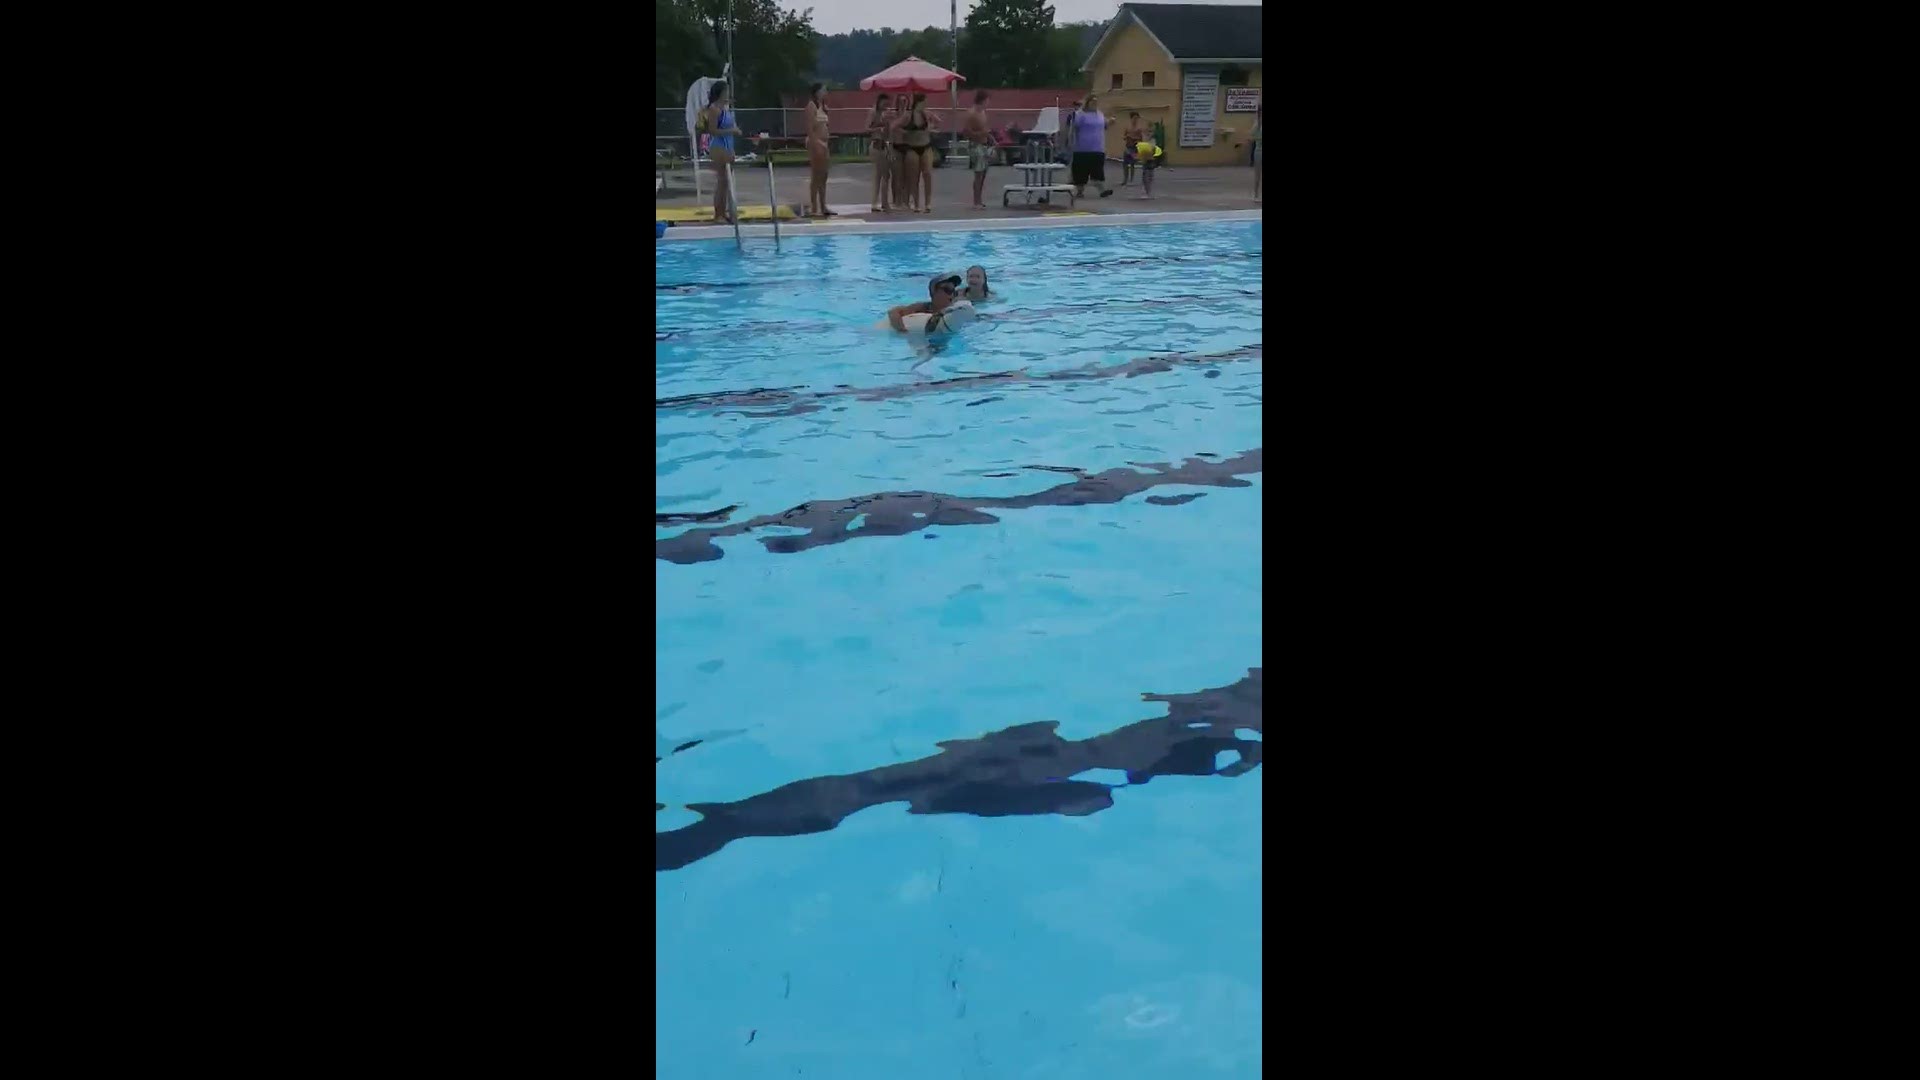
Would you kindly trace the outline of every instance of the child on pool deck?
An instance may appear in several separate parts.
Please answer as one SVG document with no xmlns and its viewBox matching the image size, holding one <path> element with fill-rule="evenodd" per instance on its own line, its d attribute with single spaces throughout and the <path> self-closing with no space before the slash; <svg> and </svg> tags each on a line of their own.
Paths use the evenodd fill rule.
<svg viewBox="0 0 1920 1080">
<path fill-rule="evenodd" d="M 1123 156 L 1123 186 L 1131 183 L 1134 177 L 1137 163 L 1136 147 L 1139 142 L 1147 137 L 1147 131 L 1142 127 L 1139 112 L 1130 112 L 1127 128 L 1122 136 Z"/>
<path fill-rule="evenodd" d="M 1152 191 L 1153 181 L 1159 158 L 1164 156 L 1164 151 L 1157 146 L 1150 134 L 1137 143 L 1135 150 L 1140 164 L 1144 193 L 1136 198 L 1143 199 L 1153 199 Z"/>
</svg>

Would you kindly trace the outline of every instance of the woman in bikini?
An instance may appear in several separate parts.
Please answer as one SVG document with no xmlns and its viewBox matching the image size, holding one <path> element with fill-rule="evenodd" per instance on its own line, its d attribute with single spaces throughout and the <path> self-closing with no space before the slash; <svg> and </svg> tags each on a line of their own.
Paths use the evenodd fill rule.
<svg viewBox="0 0 1920 1080">
<path fill-rule="evenodd" d="M 902 125 L 907 146 L 908 172 L 907 184 L 911 203 L 918 187 L 919 200 L 914 209 L 921 213 L 931 213 L 932 161 L 931 127 L 934 120 L 924 107 L 925 93 L 914 93 L 908 119 Z"/>
<path fill-rule="evenodd" d="M 698 130 L 709 135 L 708 155 L 715 167 L 714 217 L 716 223 L 734 224 L 734 219 L 729 210 L 732 195 L 729 184 L 730 165 L 735 159 L 733 137 L 744 133 L 736 125 L 726 82 L 717 82 L 710 87 L 709 104 L 700 114 L 697 124 Z"/>
<path fill-rule="evenodd" d="M 910 101 L 907 94 L 899 94 L 895 100 L 895 107 L 890 128 L 890 148 L 894 156 L 892 164 L 892 176 L 895 194 L 894 203 L 896 210 L 910 209 L 910 200 L 906 182 L 907 160 L 904 125 L 910 113 Z"/>
<path fill-rule="evenodd" d="M 868 124 L 868 134 L 870 141 L 870 158 L 874 171 L 871 211 L 876 213 L 890 212 L 893 207 L 892 151 L 890 147 L 889 132 L 892 118 L 888 110 L 889 97 L 883 93 L 876 99 Z"/>
<path fill-rule="evenodd" d="M 808 215 L 819 217 L 834 216 L 827 208 L 825 198 L 826 185 L 829 163 L 828 137 L 829 133 L 829 121 L 824 102 L 824 83 L 812 83 L 806 110 L 807 138 L 806 143 L 811 174 L 809 186 Z"/>
</svg>

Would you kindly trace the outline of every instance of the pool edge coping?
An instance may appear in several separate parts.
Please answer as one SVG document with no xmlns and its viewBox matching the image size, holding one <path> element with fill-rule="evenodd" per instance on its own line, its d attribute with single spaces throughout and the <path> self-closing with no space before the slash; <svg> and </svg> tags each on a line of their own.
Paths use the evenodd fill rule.
<svg viewBox="0 0 1920 1080">
<path fill-rule="evenodd" d="M 783 230 L 782 239 L 788 238 L 922 232 L 1003 231 L 1019 229 L 1168 224 L 1181 223 L 1258 221 L 1263 217 L 1260 210 L 1181 212 L 1177 211 L 1042 218 L 1004 218 L 960 219 L 918 222 L 881 222 L 865 221 L 843 224 L 810 224 Z M 696 242 L 730 239 L 735 235 L 732 227 L 722 225 L 674 226 L 656 241 Z M 742 224 L 740 230 L 741 237 L 773 238 L 772 224 Z"/>
</svg>

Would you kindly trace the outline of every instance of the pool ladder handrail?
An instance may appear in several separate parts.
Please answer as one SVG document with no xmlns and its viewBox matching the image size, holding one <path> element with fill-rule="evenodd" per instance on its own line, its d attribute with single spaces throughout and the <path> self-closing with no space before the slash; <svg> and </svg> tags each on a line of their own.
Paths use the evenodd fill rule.
<svg viewBox="0 0 1920 1080">
<path fill-rule="evenodd" d="M 734 185 L 734 176 L 731 169 L 732 161 L 725 163 L 728 182 L 728 203 L 735 231 L 737 250 L 743 250 L 743 244 L 737 195 Z"/>
<path fill-rule="evenodd" d="M 728 181 L 728 199 L 736 235 L 736 246 L 740 251 L 744 248 L 737 197 L 734 187 L 734 180 L 730 161 L 725 165 Z M 770 154 L 767 159 L 769 182 L 769 208 L 777 249 L 779 245 L 780 236 L 775 189 L 775 179 L 773 163 Z"/>
</svg>

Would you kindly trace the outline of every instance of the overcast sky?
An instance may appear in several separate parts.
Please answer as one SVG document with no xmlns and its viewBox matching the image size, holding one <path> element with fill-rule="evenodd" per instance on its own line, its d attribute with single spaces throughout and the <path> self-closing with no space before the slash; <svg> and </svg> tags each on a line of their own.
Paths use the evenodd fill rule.
<svg viewBox="0 0 1920 1080">
<path fill-rule="evenodd" d="M 797 11 L 813 8 L 813 26 L 822 34 L 844 33 L 854 29 L 878 30 L 885 25 L 900 30 L 949 25 L 949 0 L 775 0 L 783 7 Z M 1120 0 L 1052 0 L 1056 23 L 1107 21 L 1117 11 Z M 1180 0 L 1189 3 L 1223 3 L 1258 7 L 1258 0 Z M 958 20 L 963 26 L 974 0 L 957 0 Z"/>
</svg>

